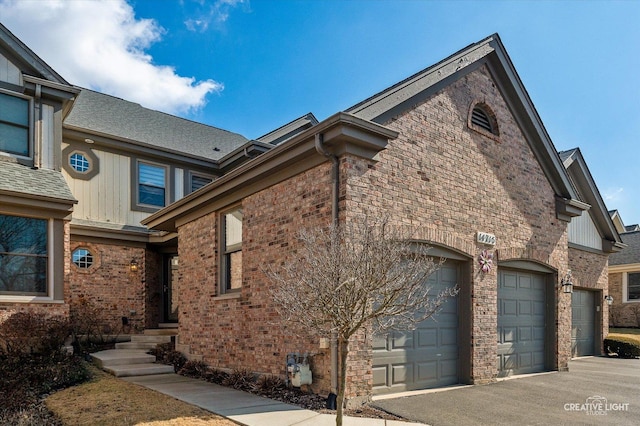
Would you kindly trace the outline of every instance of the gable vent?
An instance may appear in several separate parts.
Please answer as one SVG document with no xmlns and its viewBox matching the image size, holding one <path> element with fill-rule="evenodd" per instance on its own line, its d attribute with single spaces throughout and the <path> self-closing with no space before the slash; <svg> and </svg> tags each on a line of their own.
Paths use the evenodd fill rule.
<svg viewBox="0 0 640 426">
<path fill-rule="evenodd" d="M 488 116 L 485 111 L 478 107 L 475 107 L 472 111 L 472 115 L 471 120 L 472 124 L 477 126 L 485 130 L 490 133 L 494 133 L 491 122 Z"/>
</svg>

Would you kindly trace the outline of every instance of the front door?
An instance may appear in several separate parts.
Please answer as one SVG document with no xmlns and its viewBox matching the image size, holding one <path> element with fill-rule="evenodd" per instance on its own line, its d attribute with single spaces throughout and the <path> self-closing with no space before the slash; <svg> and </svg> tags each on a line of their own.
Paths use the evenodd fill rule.
<svg viewBox="0 0 640 426">
<path fill-rule="evenodd" d="M 178 269 L 178 255 L 164 255 L 164 272 L 163 293 L 164 315 L 164 322 L 178 322 L 178 293 L 177 289 L 178 281 L 177 277 Z"/>
<path fill-rule="evenodd" d="M 574 290 L 572 297 L 572 357 L 586 356 L 595 354 L 595 323 L 596 321 L 595 292 L 584 290 Z"/>
</svg>

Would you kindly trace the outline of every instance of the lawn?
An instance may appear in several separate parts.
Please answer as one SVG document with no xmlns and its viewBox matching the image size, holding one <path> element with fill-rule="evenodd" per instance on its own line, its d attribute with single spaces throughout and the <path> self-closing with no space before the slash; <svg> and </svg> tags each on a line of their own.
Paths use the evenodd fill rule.
<svg viewBox="0 0 640 426">
<path fill-rule="evenodd" d="M 89 382 L 59 391 L 48 397 L 45 402 L 47 407 L 67 426 L 82 425 L 98 425 L 177 426 L 235 426 L 236 423 L 207 411 L 146 388 L 118 379 L 103 372 L 94 367 L 89 367 L 94 378 Z"/>
<path fill-rule="evenodd" d="M 609 328 L 609 333 L 608 338 L 622 337 L 626 337 L 632 339 L 636 341 L 640 344 L 640 328 Z"/>
</svg>

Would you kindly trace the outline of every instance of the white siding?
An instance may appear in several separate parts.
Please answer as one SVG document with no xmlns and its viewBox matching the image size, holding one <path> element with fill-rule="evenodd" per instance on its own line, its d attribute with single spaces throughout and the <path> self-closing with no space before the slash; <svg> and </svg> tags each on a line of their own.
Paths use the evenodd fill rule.
<svg viewBox="0 0 640 426">
<path fill-rule="evenodd" d="M 175 201 L 176 201 L 184 197 L 184 179 L 185 173 L 184 169 L 179 168 L 175 168 Z"/>
<path fill-rule="evenodd" d="M 42 104 L 42 115 L 41 130 L 42 140 L 41 167 L 47 169 L 55 169 L 55 154 L 54 156 L 55 148 L 54 125 L 54 109 L 51 105 Z"/>
<path fill-rule="evenodd" d="M 568 237 L 569 243 L 572 243 L 591 248 L 602 250 L 602 238 L 597 229 L 589 213 L 584 211 L 581 216 L 573 217 L 568 227 Z"/>
<path fill-rule="evenodd" d="M 127 156 L 91 149 L 99 160 L 99 173 L 90 180 L 73 179 L 63 170 L 65 176 L 73 194 L 78 200 L 78 204 L 74 207 L 73 218 L 124 225 L 141 226 L 140 221 L 151 214 L 131 210 L 131 175 L 130 163 L 131 159 Z M 62 161 L 68 161 L 65 157 Z"/>
<path fill-rule="evenodd" d="M 19 69 L 5 57 L 0 54 L 0 81 L 6 82 L 21 86 L 23 85 L 22 79 L 22 75 Z"/>
</svg>

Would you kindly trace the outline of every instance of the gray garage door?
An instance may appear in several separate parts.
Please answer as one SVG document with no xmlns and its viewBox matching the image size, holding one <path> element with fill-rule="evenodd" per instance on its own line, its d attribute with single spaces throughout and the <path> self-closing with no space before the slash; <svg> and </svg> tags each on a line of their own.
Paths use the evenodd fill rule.
<svg viewBox="0 0 640 426">
<path fill-rule="evenodd" d="M 443 386 L 458 383 L 458 307 L 457 298 L 451 298 L 444 305 L 437 315 L 424 321 L 415 331 L 402 333 L 395 332 L 383 337 L 374 338 L 373 369 L 374 394 L 379 394 Z M 456 262 L 449 261 L 429 278 L 429 284 L 432 288 L 431 293 L 436 295 L 439 290 L 449 287 L 453 287 L 458 283 Z"/>
<path fill-rule="evenodd" d="M 595 317 L 595 301 L 594 292 L 583 290 L 574 290 L 572 297 L 572 357 L 594 355 Z"/>
<path fill-rule="evenodd" d="M 500 376 L 504 376 L 544 371 L 545 365 L 545 282 L 544 275 L 519 271 L 499 270 L 498 303 L 498 352 Z"/>
</svg>

